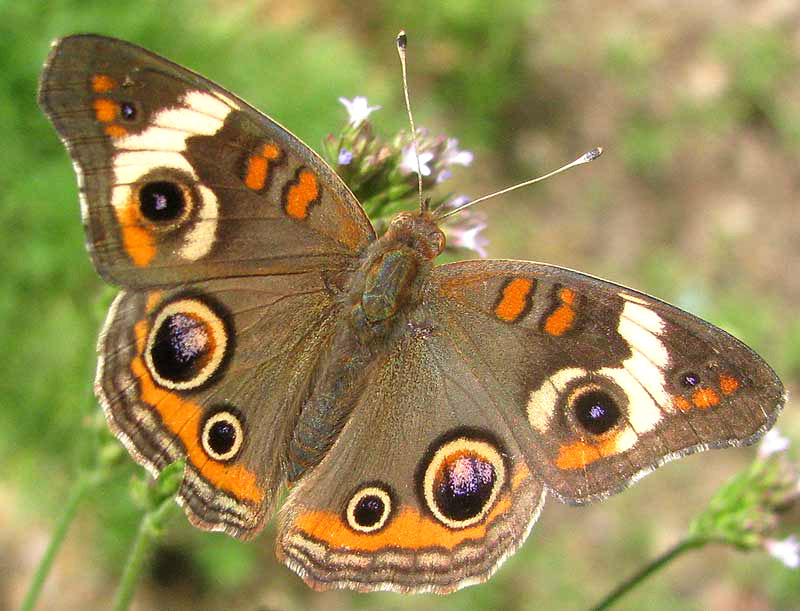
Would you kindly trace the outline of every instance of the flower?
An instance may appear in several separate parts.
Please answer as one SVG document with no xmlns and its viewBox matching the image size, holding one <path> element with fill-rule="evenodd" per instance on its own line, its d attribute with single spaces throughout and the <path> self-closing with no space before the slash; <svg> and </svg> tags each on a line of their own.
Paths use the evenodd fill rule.
<svg viewBox="0 0 800 611">
<path fill-rule="evenodd" d="M 407 174 L 414 173 L 421 173 L 422 177 L 431 175 L 431 169 L 426 165 L 434 159 L 434 153 L 430 151 L 419 152 L 418 156 L 419 162 L 419 170 L 417 163 L 417 156 L 415 152 L 413 144 L 403 148 L 401 160 L 399 166 L 402 171 Z"/>
<path fill-rule="evenodd" d="M 470 228 L 458 231 L 451 232 L 451 244 L 456 247 L 472 250 L 476 252 L 483 258 L 487 257 L 486 245 L 488 247 L 488 239 L 478 234 L 488 226 L 484 223 L 479 223 Z"/>
<path fill-rule="evenodd" d="M 789 439 L 781 435 L 777 428 L 774 428 L 766 433 L 759 446 L 758 451 L 758 457 L 763 459 L 773 454 L 785 451 L 789 446 L 790 442 Z"/>
<path fill-rule="evenodd" d="M 443 161 L 445 165 L 459 164 L 460 165 L 467 166 L 471 164 L 474 156 L 472 152 L 458 149 L 458 140 L 455 138 L 448 138 L 445 148 L 442 154 Z"/>
<path fill-rule="evenodd" d="M 788 567 L 795 569 L 800 568 L 800 542 L 795 535 L 791 535 L 782 540 L 770 539 L 765 540 L 764 545 L 767 551 L 774 557 L 779 560 Z"/>
<path fill-rule="evenodd" d="M 344 97 L 340 97 L 339 100 L 346 108 L 349 116 L 349 124 L 354 127 L 357 127 L 367 119 L 372 112 L 381 108 L 380 106 L 368 106 L 367 98 L 363 96 L 357 96 L 350 100 Z"/>
<path fill-rule="evenodd" d="M 459 195 L 446 202 L 442 207 L 445 209 L 450 209 L 450 210 L 458 208 L 464 205 L 470 201 L 470 198 L 464 195 Z"/>
<path fill-rule="evenodd" d="M 346 165 L 350 164 L 353 158 L 353 153 L 345 148 L 341 148 L 339 152 L 337 160 L 339 165 Z"/>
</svg>

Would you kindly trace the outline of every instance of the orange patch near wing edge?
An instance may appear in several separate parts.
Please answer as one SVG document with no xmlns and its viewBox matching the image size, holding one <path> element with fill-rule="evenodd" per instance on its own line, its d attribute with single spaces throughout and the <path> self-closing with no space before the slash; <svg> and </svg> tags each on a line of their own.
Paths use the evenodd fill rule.
<svg viewBox="0 0 800 611">
<path fill-rule="evenodd" d="M 698 388 L 692 395 L 692 402 L 695 407 L 702 409 L 714 406 L 719 403 L 719 397 L 716 392 L 708 388 Z"/>
<path fill-rule="evenodd" d="M 345 525 L 338 514 L 327 511 L 312 511 L 299 514 L 293 524 L 307 536 L 323 542 L 332 549 L 348 549 L 373 552 L 383 548 L 392 547 L 407 549 L 420 549 L 434 547 L 443 547 L 450 550 L 466 540 L 478 540 L 485 537 L 487 526 L 499 515 L 508 511 L 512 505 L 508 497 L 501 497 L 484 523 L 457 530 L 452 530 L 409 508 L 404 508 L 380 531 L 373 533 L 357 533 Z"/>
<path fill-rule="evenodd" d="M 506 322 L 515 322 L 524 313 L 528 306 L 529 302 L 529 298 L 534 286 L 533 280 L 526 278 L 515 278 L 506 284 L 502 291 L 502 295 L 494 310 L 495 315 L 500 319 Z"/>
<path fill-rule="evenodd" d="M 293 525 L 307 536 L 322 542 L 332 549 L 348 549 L 372 552 L 389 547 L 395 547 L 403 549 L 422 549 L 434 547 L 443 547 L 450 550 L 466 540 L 479 540 L 486 537 L 487 529 L 494 520 L 511 509 L 511 499 L 508 493 L 498 498 L 495 505 L 482 523 L 461 529 L 453 530 L 410 508 L 404 508 L 395 516 L 389 518 L 389 522 L 382 530 L 372 533 L 358 533 L 347 527 L 338 514 L 328 511 L 311 511 L 298 514 Z M 512 490 L 516 490 L 531 474 L 523 462 L 512 476 Z"/>
<path fill-rule="evenodd" d="M 199 404 L 183 399 L 179 396 L 156 386 L 147 370 L 142 358 L 147 338 L 147 321 L 139 321 L 135 326 L 135 333 L 138 355 L 131 361 L 131 371 L 139 382 L 141 400 L 154 408 L 160 416 L 163 423 L 171 433 L 180 439 L 186 448 L 188 460 L 212 485 L 230 493 L 238 499 L 260 503 L 264 497 L 263 489 L 257 485 L 255 474 L 240 465 L 226 465 L 209 458 L 202 449 L 199 442 L 201 421 L 203 410 Z"/>
<path fill-rule="evenodd" d="M 106 93 L 114 89 L 115 83 L 113 79 L 107 75 L 101 74 L 92 75 L 91 85 L 94 92 L 99 93 Z"/>
<path fill-rule="evenodd" d="M 692 407 L 691 403 L 683 397 L 679 396 L 673 396 L 673 405 L 678 409 L 682 411 L 689 411 Z"/>
<path fill-rule="evenodd" d="M 569 470 L 581 468 L 602 458 L 612 456 L 618 453 L 617 448 L 617 436 L 615 435 L 595 445 L 586 443 L 582 441 L 561 445 L 559 448 L 559 454 L 556 461 L 557 468 L 564 470 Z"/>
<path fill-rule="evenodd" d="M 733 394 L 738 388 L 740 384 L 738 379 L 728 375 L 722 374 L 720 376 L 720 388 L 724 395 L 728 395 Z"/>
<path fill-rule="evenodd" d="M 286 213 L 293 218 L 300 220 L 304 220 L 308 215 L 309 207 L 319 196 L 319 188 L 317 178 L 310 170 L 302 169 L 299 173 L 296 183 L 289 186 L 286 198 Z"/>
</svg>

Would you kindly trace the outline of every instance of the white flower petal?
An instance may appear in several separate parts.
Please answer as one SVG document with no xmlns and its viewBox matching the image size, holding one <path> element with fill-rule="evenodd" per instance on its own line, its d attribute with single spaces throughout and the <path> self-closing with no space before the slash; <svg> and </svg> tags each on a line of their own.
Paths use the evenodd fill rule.
<svg viewBox="0 0 800 611">
<path fill-rule="evenodd" d="M 399 165 L 400 169 L 406 173 L 418 173 L 417 157 L 415 154 L 413 145 L 404 147 L 401 161 Z M 431 151 L 419 153 L 419 167 L 422 169 L 420 173 L 424 176 L 429 176 L 432 170 L 426 165 L 435 157 Z"/>
<path fill-rule="evenodd" d="M 486 228 L 486 223 L 477 223 L 470 228 L 458 229 L 453 229 L 449 236 L 449 241 L 452 247 L 463 248 L 475 251 L 483 258 L 487 257 L 486 245 L 488 247 L 488 239 L 479 234 Z"/>
<path fill-rule="evenodd" d="M 789 446 L 790 442 L 788 438 L 782 436 L 777 428 L 774 428 L 766 433 L 759 446 L 758 451 L 758 456 L 762 459 L 776 453 L 785 451 Z"/>
<path fill-rule="evenodd" d="M 352 126 L 356 127 L 366 120 L 373 111 L 380 109 L 380 106 L 369 106 L 366 96 L 355 96 L 352 100 L 342 97 L 338 100 L 346 107 L 349 118 L 349 122 Z"/>
<path fill-rule="evenodd" d="M 767 539 L 764 544 L 769 553 L 788 567 L 795 569 L 800 567 L 800 542 L 795 535 L 791 535 L 782 540 Z"/>
<path fill-rule="evenodd" d="M 472 163 L 474 156 L 472 152 L 458 149 L 458 140 L 454 138 L 449 138 L 442 155 L 445 165 L 458 164 L 467 166 Z"/>
</svg>

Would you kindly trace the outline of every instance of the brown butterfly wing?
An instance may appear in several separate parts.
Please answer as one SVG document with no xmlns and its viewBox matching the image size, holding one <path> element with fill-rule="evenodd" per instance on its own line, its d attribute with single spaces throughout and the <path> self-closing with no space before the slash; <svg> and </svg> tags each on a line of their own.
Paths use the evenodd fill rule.
<svg viewBox="0 0 800 611">
<path fill-rule="evenodd" d="M 348 588 L 364 591 L 379 590 L 448 592 L 487 579 L 507 556 L 521 545 L 538 515 L 544 499 L 544 487 L 532 473 L 505 415 L 496 408 L 493 393 L 447 332 L 436 325 L 436 314 L 423 306 L 408 319 L 405 334 L 365 374 L 365 388 L 340 435 L 324 460 L 297 483 L 282 510 L 277 544 L 279 558 L 315 589 Z"/>
<path fill-rule="evenodd" d="M 440 327 L 448 332 L 486 385 L 494 389 L 493 397 L 508 420 L 533 472 L 562 500 L 579 503 L 613 494 L 668 460 L 705 449 L 754 443 L 774 422 L 785 399 L 785 390 L 773 370 L 745 344 L 705 321 L 647 295 L 573 271 L 530 262 L 508 261 L 470 261 L 436 267 L 430 283 L 430 303 L 435 303 Z"/>
<path fill-rule="evenodd" d="M 100 339 L 96 390 L 112 429 L 137 461 L 155 475 L 172 462 L 186 458 L 185 476 L 177 497 L 194 525 L 244 538 L 255 536 L 271 514 L 277 489 L 283 483 L 283 451 L 300 407 L 299 401 L 321 353 L 328 347 L 337 311 L 319 273 L 279 276 L 219 279 L 169 289 L 144 292 L 124 291 L 115 299 Z"/>
<path fill-rule="evenodd" d="M 284 128 L 211 81 L 130 43 L 94 35 L 75 35 L 55 42 L 41 77 L 39 101 L 69 149 L 78 175 L 87 244 L 99 273 L 109 282 L 135 288 L 238 275 L 257 275 L 351 268 L 359 251 L 374 238 L 374 232 L 360 205 L 338 176 L 316 154 Z"/>
</svg>

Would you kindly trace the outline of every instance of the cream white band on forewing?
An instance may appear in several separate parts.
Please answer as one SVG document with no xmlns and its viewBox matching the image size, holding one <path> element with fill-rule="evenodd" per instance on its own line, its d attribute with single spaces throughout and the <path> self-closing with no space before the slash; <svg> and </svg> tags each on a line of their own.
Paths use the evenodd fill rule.
<svg viewBox="0 0 800 611">
<path fill-rule="evenodd" d="M 527 408 L 527 414 L 529 422 L 535 429 L 542 433 L 546 433 L 549 428 L 559 398 L 563 393 L 566 387 L 571 381 L 588 375 L 587 370 L 578 368 L 566 368 L 558 371 L 545 380 L 540 387 L 530 392 Z"/>
<path fill-rule="evenodd" d="M 560 397 L 569 383 L 578 378 L 594 374 L 613 380 L 626 394 L 629 404 L 636 407 L 627 411 L 628 425 L 616 438 L 616 452 L 622 452 L 633 446 L 640 434 L 654 429 L 662 417 L 663 411 L 671 406 L 663 371 L 669 366 L 669 355 L 666 347 L 660 338 L 665 326 L 664 320 L 641 299 L 625 293 L 619 293 L 625 302 L 619 320 L 617 331 L 631 349 L 631 356 L 623 361 L 620 368 L 605 367 L 591 372 L 578 368 L 567 368 L 556 372 L 530 393 L 527 408 L 528 420 L 532 427 L 542 433 L 547 432 Z"/>
<path fill-rule="evenodd" d="M 113 141 L 117 152 L 113 157 L 115 184 L 112 194 L 112 206 L 121 212 L 128 205 L 132 194 L 132 189 L 142 176 L 158 168 L 177 170 L 188 175 L 195 181 L 199 180 L 196 172 L 184 155 L 188 138 L 198 135 L 213 135 L 220 130 L 231 111 L 239 108 L 235 102 L 224 96 L 202 91 L 189 91 L 180 99 L 179 106 L 165 109 L 154 115 L 151 126 L 140 133 L 123 137 Z M 196 260 L 208 253 L 215 239 L 218 213 L 218 200 L 214 192 L 199 183 L 195 185 L 200 198 L 195 222 L 184 238 L 184 242 L 177 252 L 183 259 Z"/>
</svg>

